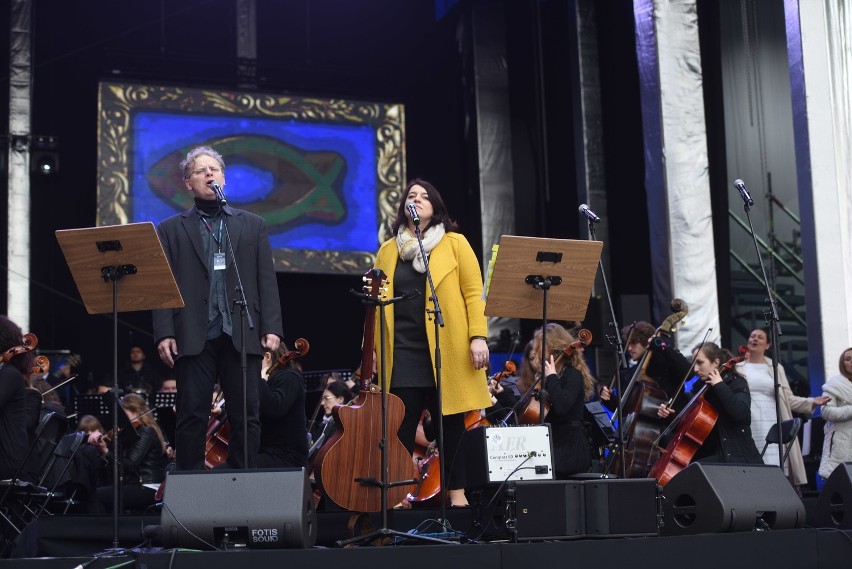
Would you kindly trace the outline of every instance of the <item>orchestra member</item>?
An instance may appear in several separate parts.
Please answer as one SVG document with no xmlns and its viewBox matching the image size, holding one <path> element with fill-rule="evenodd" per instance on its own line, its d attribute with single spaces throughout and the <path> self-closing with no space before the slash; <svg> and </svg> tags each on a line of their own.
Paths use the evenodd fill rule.
<svg viewBox="0 0 852 569">
<path fill-rule="evenodd" d="M 256 465 L 260 468 L 285 467 L 307 467 L 307 437 L 305 407 L 305 390 L 304 379 L 300 371 L 291 361 L 280 367 L 272 368 L 279 358 L 289 352 L 283 342 L 275 352 L 264 352 L 259 390 L 261 430 L 259 452 Z"/>
<path fill-rule="evenodd" d="M 626 351 L 629 358 L 628 367 L 618 370 L 617 374 L 622 391 L 626 389 L 637 369 L 636 367 L 649 349 L 653 350 L 644 373 L 645 378 L 653 380 L 665 393 L 668 398 L 674 397 L 690 370 L 690 363 L 672 344 L 665 336 L 656 336 L 656 330 L 653 325 L 645 321 L 639 321 L 632 325 L 623 327 L 622 335 L 626 345 Z M 599 398 L 603 405 L 611 411 L 616 411 L 616 400 L 610 386 L 604 385 L 599 388 Z"/>
<path fill-rule="evenodd" d="M 38 391 L 29 387 L 26 379 L 32 367 L 33 357 L 32 352 L 15 350 L 16 354 L 10 356 L 0 368 L 0 479 L 12 479 L 22 458 L 26 455 L 28 448 L 28 433 L 38 422 L 42 399 Z M 4 354 L 10 349 L 23 346 L 23 333 L 17 325 L 5 316 L 0 315 L 0 354 Z"/>
<path fill-rule="evenodd" d="M 548 323 L 546 330 L 546 343 L 544 347 L 542 329 L 536 331 L 533 340 L 533 346 L 529 354 L 529 364 L 537 375 L 541 367 L 541 354 L 543 349 L 545 358 L 542 388 L 545 394 L 542 398 L 550 407 L 544 421 L 550 425 L 554 457 L 554 470 L 557 479 L 565 479 L 574 474 L 587 472 L 591 465 L 591 447 L 583 423 L 585 402 L 594 392 L 594 379 L 590 373 L 580 350 L 573 350 L 570 355 L 560 357 L 568 346 L 575 342 L 575 338 L 563 327 L 556 323 Z"/>
<path fill-rule="evenodd" d="M 718 462 L 763 464 L 751 434 L 751 401 L 748 383 L 734 368 L 720 373 L 721 364 L 731 359 L 730 353 L 711 342 L 705 342 L 701 346 L 695 359 L 694 370 L 699 379 L 693 386 L 691 394 L 695 396 L 703 386 L 707 386 L 704 396 L 706 401 L 718 412 L 718 419 L 702 445 L 694 455 L 692 462 Z M 674 418 L 675 414 L 684 410 L 669 407 L 664 403 L 659 406 L 658 416 L 665 419 Z"/>
<path fill-rule="evenodd" d="M 203 468 L 205 453 L 205 438 L 214 383 L 218 378 L 228 401 L 231 431 L 227 464 L 233 468 L 252 467 L 258 450 L 260 430 L 257 378 L 261 371 L 262 350 L 276 351 L 283 332 L 279 294 L 266 224 L 261 217 L 222 203 L 213 185 L 225 188 L 225 165 L 222 156 L 211 147 L 201 146 L 190 151 L 180 165 L 186 190 L 193 194 L 195 202 L 191 209 L 162 221 L 158 227 L 158 233 L 186 306 L 180 310 L 166 309 L 153 311 L 153 327 L 160 358 L 169 368 L 174 367 L 178 390 L 176 427 L 177 469 L 196 470 Z M 244 406 L 241 356 L 242 332 L 239 306 L 235 306 L 237 285 L 242 287 L 255 328 L 245 336 L 248 381 Z M 247 410 L 248 434 L 244 433 L 243 407 Z"/>
<path fill-rule="evenodd" d="M 121 445 L 122 465 L 124 473 L 124 483 L 122 487 L 123 506 L 125 510 L 141 511 L 154 503 L 155 489 L 145 485 L 157 485 L 163 481 L 167 462 L 166 445 L 163 435 L 143 397 L 132 392 L 121 399 L 121 406 L 137 436 L 131 445 Z M 113 462 L 111 438 L 102 433 L 96 431 L 89 434 L 87 442 L 97 446 L 98 450 L 108 463 Z M 94 513 L 107 513 L 112 510 L 113 486 L 105 486 L 97 489 L 97 500 Z"/>
<path fill-rule="evenodd" d="M 418 226 L 445 324 L 440 334 L 444 452 L 454 457 L 465 430 L 464 417 L 466 412 L 491 406 L 484 370 L 488 364 L 487 325 L 482 297 L 483 282 L 479 263 L 467 239 L 459 232 L 457 223 L 452 219 L 438 190 L 426 180 L 415 179 L 402 191 L 391 230 L 394 236 L 381 245 L 374 265 L 388 277 L 390 297 L 419 291 L 419 297 L 393 304 L 387 311 L 384 334 L 384 360 L 390 391 L 401 399 L 405 407 L 405 414 L 398 431 L 399 439 L 409 452 L 413 452 L 416 432 L 423 408 L 434 418 L 439 418 L 434 357 L 436 346 L 434 322 L 425 315 L 433 308 L 426 272 L 427 265 L 422 256 L 416 233 Z M 466 481 L 464 460 L 453 460 L 447 466 L 447 495 L 451 506 L 468 506 L 464 489 Z M 382 349 L 381 326 L 376 326 L 375 345 Z M 412 204 L 420 225 L 415 224 L 406 204 Z"/>
<path fill-rule="evenodd" d="M 336 406 L 341 405 L 345 405 L 351 402 L 353 398 L 353 394 L 346 382 L 339 380 L 328 382 L 321 396 L 320 404 L 323 411 L 323 416 L 321 420 L 313 425 L 311 432 L 312 450 L 312 454 L 318 451 L 324 442 L 328 441 L 334 433 L 336 424 L 333 418 L 332 410 Z"/>
</svg>

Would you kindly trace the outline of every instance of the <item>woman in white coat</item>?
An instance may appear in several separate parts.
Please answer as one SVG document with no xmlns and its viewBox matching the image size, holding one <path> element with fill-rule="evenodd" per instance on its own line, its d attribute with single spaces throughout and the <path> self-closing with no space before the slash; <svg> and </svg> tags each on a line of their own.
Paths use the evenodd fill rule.
<svg viewBox="0 0 852 569">
<path fill-rule="evenodd" d="M 824 394 L 832 399 L 822 408 L 822 416 L 825 420 L 823 452 L 818 474 L 824 479 L 828 478 L 838 464 L 845 462 L 852 461 L 852 348 L 847 348 L 841 355 L 839 361 L 839 368 L 840 374 L 830 378 L 823 387 Z"/>
<path fill-rule="evenodd" d="M 768 431 L 776 421 L 775 396 L 772 360 L 765 355 L 770 346 L 766 330 L 756 329 L 751 332 L 748 342 L 749 356 L 747 360 L 738 364 L 736 369 L 747 379 L 751 396 L 751 428 L 753 437 L 758 450 L 763 448 Z M 782 421 L 793 419 L 793 412 L 810 415 L 817 406 L 824 404 L 828 397 L 801 397 L 794 395 L 789 385 L 784 368 L 778 363 L 778 371 L 780 406 L 780 417 Z M 807 478 L 801 448 L 798 442 L 793 442 L 784 470 L 794 486 L 806 484 Z M 779 465 L 779 455 L 777 445 L 768 446 L 763 458 L 766 464 Z"/>
</svg>

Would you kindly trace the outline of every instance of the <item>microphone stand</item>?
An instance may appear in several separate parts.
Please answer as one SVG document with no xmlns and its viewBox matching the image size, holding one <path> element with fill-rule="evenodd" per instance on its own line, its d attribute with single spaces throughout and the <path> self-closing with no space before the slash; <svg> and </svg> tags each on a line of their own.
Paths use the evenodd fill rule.
<svg viewBox="0 0 852 569">
<path fill-rule="evenodd" d="M 423 243 L 419 217 L 413 217 L 412 221 L 415 227 L 415 235 L 417 239 L 423 261 L 431 295 L 429 299 L 433 305 L 433 310 L 427 309 L 427 313 L 434 323 L 435 345 L 436 406 L 438 414 L 438 452 L 441 459 L 439 463 L 439 475 L 441 482 L 439 490 L 440 510 L 440 523 L 446 530 L 449 523 L 446 514 L 446 502 L 447 488 L 449 481 L 445 476 L 445 470 L 446 456 L 444 446 L 444 430 L 442 392 L 442 367 L 440 345 L 440 330 L 445 324 L 430 269 L 429 261 Z"/>
<path fill-rule="evenodd" d="M 616 394 L 616 413 L 618 426 L 619 452 L 623 453 L 625 444 L 621 401 L 622 393 L 622 380 L 620 372 L 628 367 L 621 338 L 621 332 L 617 320 L 602 261 L 603 260 L 599 259 L 599 265 L 600 273 L 612 320 L 611 324 L 614 328 L 615 332 L 613 336 L 607 336 L 612 345 L 614 337 L 615 348 L 617 385 Z M 594 221 L 590 218 L 588 221 L 589 241 L 597 241 L 594 225 Z M 626 479 L 626 462 L 622 455 L 621 466 L 621 477 Z"/>
<path fill-rule="evenodd" d="M 233 301 L 235 306 L 239 306 L 241 335 L 240 342 L 240 360 L 242 385 L 243 439 L 243 469 L 249 469 L 248 427 L 247 388 L 248 383 L 247 372 L 246 327 L 250 330 L 255 329 L 251 315 L 247 308 L 247 301 L 230 235 L 227 219 L 227 214 L 223 208 L 228 204 L 221 190 L 215 190 L 220 204 L 221 221 L 225 228 L 225 233 L 229 251 L 233 261 L 237 284 L 235 291 L 238 297 Z"/>
<path fill-rule="evenodd" d="M 782 336 L 777 308 L 773 292 L 770 285 L 758 244 L 750 215 L 750 206 L 754 204 L 748 193 L 741 190 L 741 194 L 744 204 L 744 211 L 748 222 L 749 232 L 752 238 L 766 289 L 769 308 L 764 314 L 770 333 L 769 341 L 771 342 L 773 375 L 777 432 L 781 434 L 780 391 L 778 369 L 780 354 L 778 344 L 778 336 Z M 783 444 L 778 444 L 779 465 L 783 472 L 784 468 L 783 451 Z"/>
</svg>

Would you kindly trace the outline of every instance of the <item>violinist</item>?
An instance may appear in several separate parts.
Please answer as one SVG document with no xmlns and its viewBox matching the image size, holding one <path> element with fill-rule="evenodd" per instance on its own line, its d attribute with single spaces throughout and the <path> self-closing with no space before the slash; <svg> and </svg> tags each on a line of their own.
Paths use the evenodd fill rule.
<svg viewBox="0 0 852 569">
<path fill-rule="evenodd" d="M 544 399 L 549 407 L 545 420 L 551 427 L 556 478 L 565 479 L 576 473 L 588 471 L 591 465 L 591 449 L 583 421 L 585 400 L 594 392 L 594 381 L 584 360 L 582 348 L 572 349 L 571 353 L 558 357 L 577 341 L 563 326 L 551 322 L 547 326 L 547 347 L 545 353 L 545 370 L 543 383 Z M 518 386 L 522 394 L 529 393 L 539 376 L 541 365 L 542 332 L 539 328 L 525 348 L 519 372 Z M 523 414 L 523 401 L 511 390 L 494 383 L 490 386 L 498 403 L 503 409 L 515 410 L 506 417 L 511 422 L 517 422 L 517 416 Z"/>
<path fill-rule="evenodd" d="M 261 430 L 260 435 L 260 448 L 257 460 L 257 468 L 286 467 L 307 467 L 307 437 L 305 407 L 305 386 L 303 376 L 293 361 L 289 361 L 281 367 L 274 366 L 277 360 L 289 352 L 283 342 L 275 352 L 264 352 L 259 390 Z"/>
<path fill-rule="evenodd" d="M 499 423 L 504 422 L 510 424 L 517 424 L 517 416 L 520 411 L 517 406 L 521 396 L 529 390 L 535 382 L 535 372 L 530 361 L 530 354 L 534 346 L 534 340 L 530 340 L 526 345 L 523 353 L 520 368 L 516 370 L 516 375 L 509 381 L 502 377 L 498 380 L 499 373 L 489 379 L 489 390 L 492 401 L 492 406 L 486 410 L 486 417 L 491 421 Z"/>
<path fill-rule="evenodd" d="M 322 394 L 320 402 L 323 413 L 322 419 L 314 424 L 311 430 L 311 441 L 318 447 L 313 449 L 315 453 L 323 443 L 330 439 L 334 433 L 336 424 L 333 419 L 332 411 L 335 406 L 348 404 L 353 398 L 353 394 L 347 383 L 341 380 L 333 380 L 328 382 Z"/>
<path fill-rule="evenodd" d="M 533 339 L 534 344 L 529 356 L 529 364 L 538 375 L 541 365 L 541 350 L 544 349 L 543 390 L 550 409 L 545 418 L 545 422 L 550 424 L 553 444 L 555 478 L 564 480 L 574 474 L 586 472 L 591 468 L 591 448 L 583 422 L 585 402 L 594 392 L 594 380 L 589 371 L 581 350 L 573 350 L 570 355 L 559 357 L 576 339 L 563 327 L 556 323 L 547 323 L 546 346 L 542 347 L 542 329 L 537 329 Z"/>
<path fill-rule="evenodd" d="M 123 510 L 142 511 L 154 503 L 155 489 L 157 484 L 161 483 L 165 475 L 165 467 L 167 462 L 166 449 L 167 444 L 159 427 L 144 398 L 132 392 L 121 399 L 121 407 L 129 420 L 137 436 L 135 441 L 130 444 L 121 446 L 124 472 L 124 483 L 122 487 Z M 101 455 L 109 462 L 113 460 L 111 444 L 112 433 L 91 432 L 88 439 L 89 444 L 96 445 Z M 108 513 L 112 510 L 113 490 L 111 486 L 97 488 L 97 502 L 93 504 L 95 512 L 90 509 L 90 513 Z"/>
<path fill-rule="evenodd" d="M 41 394 L 28 386 L 27 376 L 32 366 L 33 355 L 30 348 L 26 347 L 21 329 L 12 321 L 5 316 L 0 315 L 0 353 L 3 357 L 0 366 L 0 479 L 10 479 L 14 474 L 21 459 L 26 454 L 28 446 L 28 431 L 38 423 L 41 401 Z"/>
<path fill-rule="evenodd" d="M 733 368 L 721 370 L 722 362 L 734 361 L 730 353 L 711 342 L 704 342 L 699 348 L 695 358 L 694 371 L 698 378 L 691 390 L 691 394 L 697 394 L 706 383 L 707 387 L 704 393 L 705 400 L 718 412 L 718 419 L 702 445 L 694 455 L 693 462 L 713 462 L 763 464 L 751 434 L 751 416 L 750 409 L 751 399 L 747 380 Z M 681 409 L 670 408 L 664 403 L 659 406 L 658 416 L 664 419 L 673 419 Z"/>
<path fill-rule="evenodd" d="M 619 370 L 617 374 L 622 391 L 628 386 L 638 364 L 648 349 L 655 351 L 645 370 L 645 376 L 655 381 L 660 388 L 670 397 L 676 393 L 680 383 L 689 371 L 690 363 L 678 350 L 673 348 L 668 338 L 664 336 L 656 336 L 656 330 L 653 325 L 645 321 L 640 321 L 622 328 L 622 334 L 629 360 L 627 368 Z M 598 393 L 601 403 L 611 411 L 615 410 L 617 406 L 617 401 L 610 386 L 602 385 Z"/>
</svg>

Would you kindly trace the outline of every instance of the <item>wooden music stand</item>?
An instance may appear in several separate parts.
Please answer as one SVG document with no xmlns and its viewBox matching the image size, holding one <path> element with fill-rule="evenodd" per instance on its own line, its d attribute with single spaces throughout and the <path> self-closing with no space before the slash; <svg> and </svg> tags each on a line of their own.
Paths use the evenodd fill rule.
<svg viewBox="0 0 852 569">
<path fill-rule="evenodd" d="M 542 345 L 546 345 L 546 334 L 548 319 L 548 310 L 555 312 L 554 319 L 576 321 L 585 319 L 592 288 L 598 268 L 603 243 L 598 241 L 553 239 L 503 235 L 501 238 L 486 301 L 485 315 L 512 318 L 542 318 Z M 522 402 L 530 394 L 536 394 L 537 387 L 544 379 L 540 377 L 522 396 Z M 540 369 L 545 369 L 545 350 L 541 349 Z M 539 412 L 540 423 L 544 424 L 545 412 Z"/>
<path fill-rule="evenodd" d="M 490 280 L 485 311 L 485 315 L 512 318 L 542 319 L 545 325 L 549 312 L 553 319 L 570 321 L 585 319 L 592 288 L 596 276 L 603 243 L 598 241 L 555 239 L 503 235 L 500 240 L 496 261 Z"/>
<path fill-rule="evenodd" d="M 56 235 L 83 302 L 89 314 L 113 313 L 113 406 L 112 411 L 113 427 L 117 433 L 119 415 L 118 410 L 119 389 L 118 382 L 118 312 L 184 307 L 184 303 L 152 222 L 144 222 L 125 225 L 63 230 L 56 231 Z M 113 438 L 113 489 L 113 553 L 120 554 L 118 537 L 118 517 L 121 501 L 120 456 L 119 435 Z M 118 281 L 126 276 L 132 277 L 123 280 L 119 295 Z"/>
</svg>

